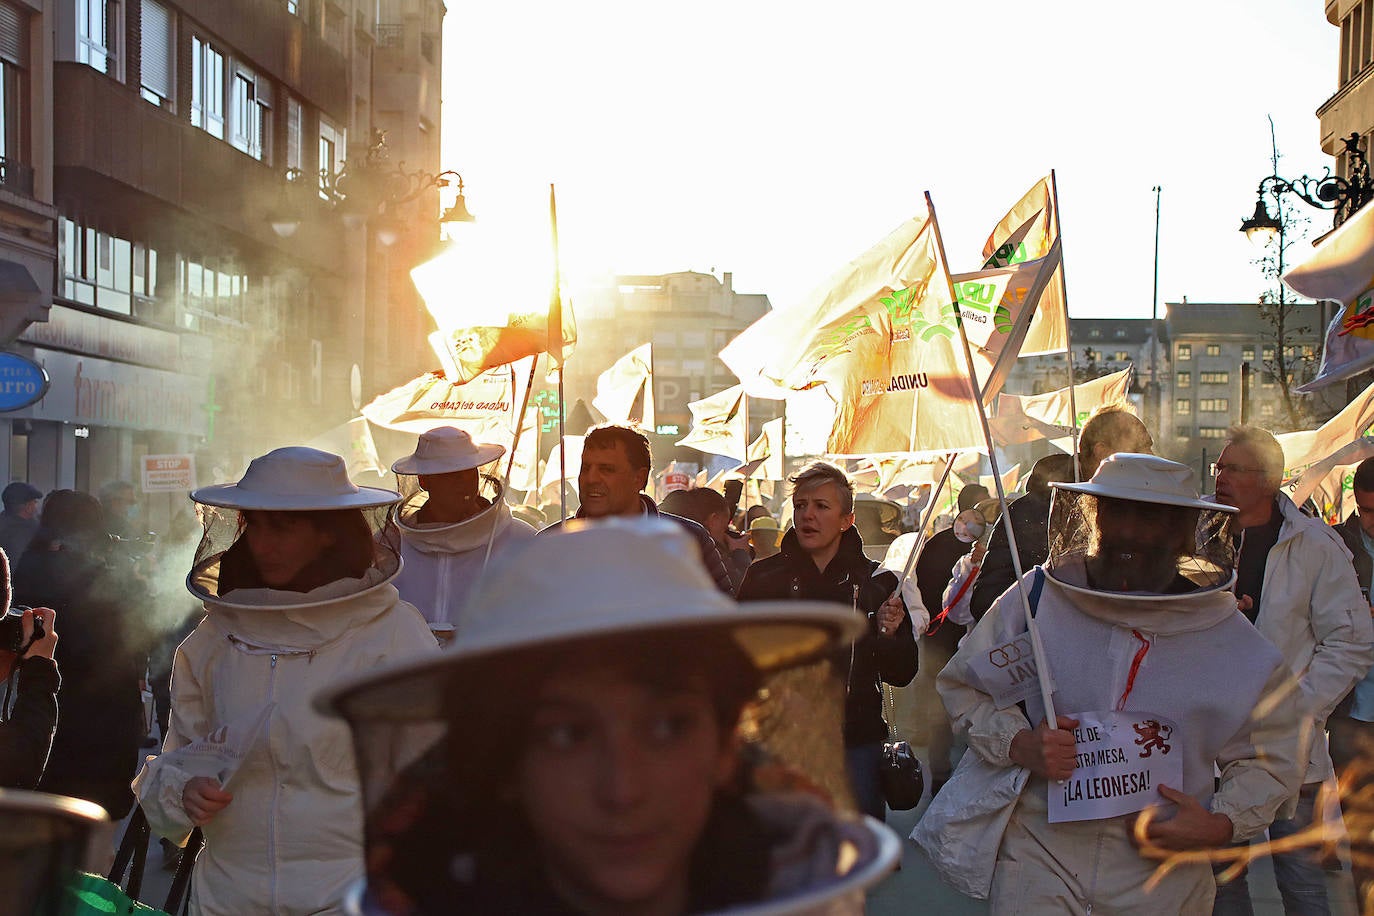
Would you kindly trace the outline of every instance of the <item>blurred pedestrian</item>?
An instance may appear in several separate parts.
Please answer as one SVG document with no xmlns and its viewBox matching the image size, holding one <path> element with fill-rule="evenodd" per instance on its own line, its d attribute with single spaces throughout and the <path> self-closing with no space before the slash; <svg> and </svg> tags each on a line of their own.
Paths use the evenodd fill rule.
<svg viewBox="0 0 1374 916">
<path fill-rule="evenodd" d="M 766 514 L 755 518 L 750 524 L 749 533 L 750 545 L 753 551 L 754 559 L 758 560 L 773 556 L 779 552 L 780 544 L 783 534 L 776 519 Z"/>
<path fill-rule="evenodd" d="M 1301 686 L 1309 739 L 1301 760 L 1305 771 L 1295 808 L 1269 825 L 1270 838 L 1277 842 L 1309 827 L 1326 813 L 1316 808 L 1318 790 L 1333 772 L 1325 735 L 1326 717 L 1374 663 L 1374 633 L 1368 605 L 1340 536 L 1320 521 L 1307 516 L 1280 490 L 1285 464 L 1282 448 L 1271 433 L 1258 427 L 1234 426 L 1215 465 L 1217 501 L 1238 507 L 1235 535 L 1237 550 L 1235 593 L 1240 610 L 1281 653 Z M 1318 855 L 1311 848 L 1280 851 L 1273 855 L 1276 879 L 1287 911 L 1308 914 L 1330 912 L 1325 873 Z M 1215 913 L 1244 914 L 1252 908 L 1245 874 L 1218 887 Z"/>
<path fill-rule="evenodd" d="M 823 462 L 815 462 L 792 478 L 793 528 L 783 537 L 779 554 L 752 564 L 739 591 L 739 601 L 818 600 L 845 603 L 867 623 L 857 639 L 831 659 L 837 674 L 844 680 L 846 693 L 844 732 L 848 773 L 861 810 L 881 821 L 886 809 L 879 779 L 882 746 L 889 733 L 882 706 L 882 685 L 905 686 L 917 673 L 917 649 L 912 622 L 899 591 L 898 577 L 864 555 L 862 540 L 854 524 L 852 483 L 841 469 Z"/>
<path fill-rule="evenodd" d="M 117 479 L 108 482 L 101 487 L 98 496 L 104 513 L 109 534 L 124 540 L 133 540 L 145 534 L 140 528 L 138 523 L 141 517 L 141 509 L 137 492 L 131 482 Z"/>
<path fill-rule="evenodd" d="M 6 486 L 0 494 L 0 499 L 3 503 L 3 510 L 0 514 L 0 548 L 8 557 L 12 566 L 16 564 L 39 528 L 38 518 L 43 492 L 27 482 L 15 481 Z"/>
<path fill-rule="evenodd" d="M 793 758 L 779 757 L 766 727 L 784 717 L 776 681 L 760 695 L 766 677 L 816 659 L 863 626 L 846 607 L 796 601 L 740 606 L 716 589 L 693 555 L 693 540 L 677 525 L 644 517 L 567 525 L 558 536 L 538 538 L 517 561 L 494 571 L 461 613 L 460 638 L 441 656 L 365 677 L 331 690 L 320 703 L 349 719 L 365 767 L 380 736 L 410 732 L 429 749 L 401 774 L 377 780 L 366 768 L 369 876 L 359 911 L 370 916 L 533 913 L 582 914 L 753 912 L 860 912 L 865 888 L 883 875 L 895 861 L 894 837 L 883 827 L 836 810 L 813 792 L 767 789 L 758 771 L 765 768 L 778 780 L 794 762 L 838 761 L 838 733 L 824 729 L 835 720 L 818 707 L 787 723 Z M 800 787 L 823 773 L 792 771 L 791 786 Z M 746 708 L 752 728 L 740 728 Z"/>
<path fill-rule="evenodd" d="M 642 432 L 627 426 L 604 425 L 591 429 L 585 437 L 578 480 L 579 507 L 574 517 L 592 519 L 626 516 L 661 516 L 680 525 L 695 538 L 701 562 L 722 591 L 734 595 L 734 588 L 723 558 L 706 528 L 689 519 L 660 511 L 654 500 L 641 492 L 648 484 L 652 464 L 649 440 Z M 542 530 L 541 535 L 557 532 L 563 526 L 562 520 Z"/>
<path fill-rule="evenodd" d="M 195 826 L 203 827 L 205 841 L 191 884 L 191 912 L 208 916 L 251 913 L 340 914 L 345 890 L 363 874 L 360 786 L 347 728 L 316 713 L 309 700 L 315 691 L 341 675 L 373 669 L 384 662 L 437 651 L 436 641 L 416 609 L 400 599 L 392 582 L 400 564 L 387 536 L 378 537 L 399 494 L 350 483 L 342 457 L 308 448 L 288 446 L 253 460 L 239 482 L 199 488 L 190 495 L 200 505 L 205 531 L 187 586 L 205 605 L 207 616 L 176 651 L 172 684 L 172 719 L 162 755 L 149 759 L 134 785 L 153 831 L 183 846 Z M 197 765 L 183 749 L 193 742 L 240 742 L 211 772 L 232 774 L 229 787 Z"/>
<path fill-rule="evenodd" d="M 1028 572 L 1022 582 L 1042 637 L 1048 673 L 1025 661 L 1019 681 L 1003 673 L 1010 653 L 1026 645 L 1027 621 L 1021 595 L 1011 590 L 980 620 L 937 680 L 948 714 L 970 744 L 966 759 L 1009 773 L 1016 793 L 991 874 L 991 910 L 993 914 L 1206 913 L 1216 890 L 1206 857 L 1174 860 L 1162 869 L 1144 855 L 1210 850 L 1259 834 L 1298 786 L 1301 704 L 1291 700 L 1294 679 L 1279 653 L 1237 613 L 1231 592 L 1234 508 L 1201 500 L 1189 467 L 1152 456 L 1118 453 L 1105 459 L 1088 483 L 1055 483 L 1056 517 L 1067 522 L 1051 541 L 1047 567 Z M 990 782 L 960 780 L 977 770 L 962 763 L 940 798 L 956 820 L 967 804 L 970 817 L 986 814 Z M 1038 678 L 1052 677 L 1057 720 L 1047 724 Z"/>
<path fill-rule="evenodd" d="M 536 529 L 515 517 L 505 501 L 502 481 L 482 469 L 499 460 L 506 450 L 502 445 L 475 442 L 466 431 L 443 425 L 420 435 L 414 452 L 392 463 L 402 500 L 396 512 L 402 568 L 394 583 L 403 600 L 412 603 L 439 633 L 448 633 L 458 618 L 458 612 L 489 561 L 534 539 Z"/>
<path fill-rule="evenodd" d="M 744 545 L 747 541 L 736 536 L 730 524 L 729 509 L 725 496 L 710 488 L 698 487 L 669 493 L 661 504 L 661 510 L 695 521 L 708 531 L 726 565 L 733 589 L 738 589 L 753 558 Z"/>
<path fill-rule="evenodd" d="M 49 761 L 39 788 L 43 791 L 86 799 L 101 805 L 115 821 L 127 815 L 134 801 L 128 785 L 137 768 L 140 743 L 145 733 L 141 692 L 151 640 L 147 617 L 150 595 L 127 561 L 113 549 L 100 503 L 90 494 L 61 488 L 48 494 L 43 504 L 39 530 L 14 571 L 14 600 L 18 604 L 53 608 L 63 621 L 63 636 L 53 656 L 62 675 L 60 714 Z"/>
</svg>

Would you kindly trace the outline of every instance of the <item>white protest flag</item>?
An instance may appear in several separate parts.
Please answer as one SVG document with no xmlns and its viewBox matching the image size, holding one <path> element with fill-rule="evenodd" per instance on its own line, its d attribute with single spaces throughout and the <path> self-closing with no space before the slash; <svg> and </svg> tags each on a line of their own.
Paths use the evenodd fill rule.
<svg viewBox="0 0 1374 916">
<path fill-rule="evenodd" d="M 926 222 L 885 284 L 851 316 L 846 316 L 816 330 L 817 345 L 809 359 L 837 402 L 836 417 L 826 449 L 830 454 L 847 456 L 902 453 L 947 453 L 982 446 L 983 440 L 978 402 L 965 367 L 951 293 L 951 284 L 931 221 Z"/>
<path fill-rule="evenodd" d="M 536 489 L 539 481 L 539 467 L 540 414 L 537 407 L 531 407 L 526 410 L 525 420 L 518 440 L 511 455 L 505 456 L 510 468 L 506 483 L 511 489 L 528 492 Z"/>
<path fill-rule="evenodd" d="M 1300 474 L 1310 466 L 1321 461 L 1362 436 L 1374 423 L 1374 385 L 1372 385 L 1318 429 L 1279 434 L 1275 436 L 1284 451 L 1285 467 L 1284 478 L 1288 479 Z"/>
<path fill-rule="evenodd" d="M 522 362 L 517 367 L 503 366 L 485 372 L 465 384 L 453 383 L 441 372 L 429 372 L 379 396 L 362 408 L 362 415 L 377 426 L 418 435 L 439 426 L 449 425 L 465 430 L 475 441 L 502 445 L 509 449 L 514 439 L 514 424 L 529 366 Z"/>
<path fill-rule="evenodd" d="M 567 484 L 573 492 L 577 492 L 578 475 L 580 473 L 584 436 L 566 435 L 559 444 L 555 445 L 543 467 L 539 483 L 541 501 L 558 503 L 560 496 L 560 479 L 561 457 L 566 459 Z"/>
<path fill-rule="evenodd" d="M 652 344 L 646 343 L 617 360 L 613 365 L 598 376 L 597 393 L 591 404 L 613 423 L 633 422 L 649 430 L 655 429 L 655 416 L 652 371 Z"/>
<path fill-rule="evenodd" d="M 381 463 L 367 418 L 360 416 L 327 431 L 307 442 L 306 446 L 339 455 L 345 459 L 348 476 L 355 480 L 363 471 L 385 476 L 387 470 Z"/>
<path fill-rule="evenodd" d="M 750 461 L 760 461 L 758 469 L 748 476 L 764 480 L 782 480 L 784 476 L 784 458 L 783 451 L 784 421 L 782 416 L 763 424 L 760 435 L 750 444 L 746 457 Z"/>
<path fill-rule="evenodd" d="M 1059 221 L 1055 203 L 1051 176 L 1044 176 L 1008 212 L 990 233 L 982 252 L 985 268 L 999 268 L 1017 265 L 1050 256 L 1060 237 Z M 1026 356 L 1065 351 L 1069 343 L 1069 332 L 1065 322 L 1065 295 L 1062 264 L 1056 263 L 1045 285 L 1019 349 L 1019 355 Z"/>
<path fill-rule="evenodd" d="M 1351 479 L 1358 464 L 1374 455 L 1374 437 L 1360 437 L 1325 458 L 1311 465 L 1286 487 L 1291 499 L 1301 507 L 1309 498 L 1315 503 L 1323 520 L 1330 524 L 1338 524 L 1355 508 Z"/>
<path fill-rule="evenodd" d="M 691 428 L 687 436 L 677 441 L 677 445 L 691 447 L 703 452 L 731 457 L 741 461 L 745 458 L 748 442 L 744 424 L 747 414 L 744 408 L 745 393 L 742 385 L 736 385 L 702 399 L 687 403 L 692 416 Z"/>
<path fill-rule="evenodd" d="M 997 416 L 988 419 L 999 446 L 1027 443 L 1041 439 L 1056 439 L 1070 435 L 1074 425 L 1068 387 L 1039 395 L 1024 396 L 1000 394 L 997 400 Z M 1093 410 L 1102 405 L 1127 404 L 1132 371 L 1130 367 L 1075 386 L 1077 418 L 1077 426 L 1081 427 Z"/>
<path fill-rule="evenodd" d="M 1284 274 L 1283 281 L 1299 294 L 1315 299 L 1336 301 L 1345 307 L 1334 317 L 1327 330 L 1320 367 L 1316 378 L 1294 389 L 1305 393 L 1315 391 L 1374 367 L 1374 208 L 1366 206 L 1319 242 L 1311 256 Z"/>
<path fill-rule="evenodd" d="M 973 352 L 975 369 L 984 403 L 989 404 L 1000 391 L 1022 351 L 1024 342 L 1050 282 L 1060 278 L 1061 248 L 1059 240 L 1055 237 L 1046 256 L 1006 267 L 956 274 L 952 277 L 962 314 L 966 334 Z"/>
</svg>

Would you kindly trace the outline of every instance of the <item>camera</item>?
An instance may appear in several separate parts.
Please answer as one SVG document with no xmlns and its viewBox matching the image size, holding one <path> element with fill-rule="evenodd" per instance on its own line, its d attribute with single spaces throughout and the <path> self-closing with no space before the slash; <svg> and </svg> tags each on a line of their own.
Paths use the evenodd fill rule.
<svg viewBox="0 0 1374 916">
<path fill-rule="evenodd" d="M 12 606 L 0 619 L 0 651 L 6 651 L 16 654 L 21 653 L 25 648 L 22 627 L 22 620 L 23 612 L 31 608 L 19 606 Z M 35 616 L 33 624 L 33 642 L 41 639 L 45 634 L 41 621 Z"/>
</svg>

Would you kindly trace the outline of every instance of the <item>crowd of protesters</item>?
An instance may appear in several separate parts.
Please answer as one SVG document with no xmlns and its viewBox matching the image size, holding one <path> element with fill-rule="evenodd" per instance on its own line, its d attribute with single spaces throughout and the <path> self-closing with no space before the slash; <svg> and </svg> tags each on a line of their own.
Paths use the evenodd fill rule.
<svg viewBox="0 0 1374 916">
<path fill-rule="evenodd" d="M 1334 778 L 1345 772 L 1348 792 L 1374 786 L 1374 643 L 1369 590 L 1374 561 L 1374 459 L 1354 474 L 1355 513 L 1332 529 L 1283 494 L 1283 449 L 1261 428 L 1234 427 L 1215 466 L 1215 495 L 1204 497 L 1190 468 L 1152 455 L 1151 436 L 1129 411 L 1108 407 L 1084 424 L 1077 454 L 1040 459 L 1022 496 L 1004 507 L 981 486 L 964 485 L 947 528 L 896 543 L 883 565 L 866 555 L 848 474 L 819 461 L 793 475 L 782 519 L 734 490 L 686 489 L 652 500 L 649 439 L 631 426 L 598 426 L 585 437 L 574 517 L 551 523 L 508 502 L 498 463 L 506 450 L 448 426 L 430 430 L 393 466 L 395 489 L 354 484 L 338 455 L 286 446 L 254 459 L 238 481 L 199 488 L 162 539 L 139 538 L 137 491 L 123 481 L 89 494 L 10 483 L 0 518 L 0 599 L 16 608 L 14 645 L 0 644 L 9 683 L 0 729 L 0 784 L 93 800 L 117 821 L 138 805 L 171 854 L 202 830 L 189 901 L 192 913 L 688 913 L 761 905 L 853 911 L 902 854 L 885 821 L 885 743 L 901 734 L 885 700 L 898 690 L 916 704 L 932 800 L 912 834 L 940 875 L 1001 913 L 1251 913 L 1244 865 L 1267 832 L 1286 912 L 1326 914 L 1331 853 L 1305 837 L 1330 835 Z M 1369 823 L 1349 811 L 1354 889 L 1374 893 Z M 1124 748 L 1149 760 L 1141 777 L 1093 777 Z M 186 573 L 186 593 L 149 574 L 149 561 Z"/>
</svg>

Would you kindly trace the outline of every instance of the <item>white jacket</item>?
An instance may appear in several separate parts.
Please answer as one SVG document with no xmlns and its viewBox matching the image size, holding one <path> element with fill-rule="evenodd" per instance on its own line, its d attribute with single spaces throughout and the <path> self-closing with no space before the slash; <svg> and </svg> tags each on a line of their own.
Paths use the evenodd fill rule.
<svg viewBox="0 0 1374 916">
<path fill-rule="evenodd" d="M 1324 734 L 1325 721 L 1342 698 L 1374 663 L 1374 633 L 1368 604 L 1362 596 L 1349 552 L 1338 533 L 1322 522 L 1303 514 L 1286 495 L 1278 494 L 1278 502 L 1283 519 L 1278 539 L 1266 558 L 1261 604 L 1255 627 L 1281 652 L 1290 669 L 1297 675 L 1311 720 L 1310 739 L 1300 759 L 1305 761 L 1304 783 L 1320 782 L 1333 772 Z"/>
<path fill-rule="evenodd" d="M 498 492 L 491 506 L 471 518 L 455 524 L 424 525 L 413 522 L 413 514 L 397 517 L 397 527 L 400 533 L 399 553 L 404 563 L 394 582 L 402 598 L 417 607 L 428 622 L 435 623 L 456 623 L 460 610 L 486 565 L 488 541 L 495 529 L 491 552 L 492 563 L 535 537 L 535 529 L 512 515 L 510 509 Z"/>
<path fill-rule="evenodd" d="M 349 730 L 342 721 L 323 717 L 310 706 L 314 695 L 337 678 L 437 648 L 436 640 L 415 608 L 399 599 L 396 589 L 374 568 L 357 592 L 359 580 L 339 580 L 306 595 L 307 603 L 281 606 L 279 591 L 249 588 L 230 593 L 235 603 L 206 601 L 207 617 L 176 651 L 172 684 L 172 715 L 165 750 L 174 750 L 223 726 L 252 722 L 268 703 L 277 703 L 263 737 L 244 760 L 229 787 L 234 799 L 203 828 L 206 844 L 196 864 L 191 897 L 192 912 L 211 916 L 336 913 L 347 886 L 363 875 L 362 798 Z M 133 785 L 154 832 L 183 845 L 193 828 L 182 805 L 182 791 L 191 774 L 171 765 L 166 757 L 150 757 Z"/>
<path fill-rule="evenodd" d="M 1083 587 L 1082 562 L 1046 576 L 1035 612 L 1052 674 L 1056 710 L 1060 715 L 1113 709 L 1126 692 L 1125 710 L 1164 715 L 1175 721 L 1183 767 L 1183 789 L 1212 811 L 1231 818 L 1234 840 L 1246 839 L 1262 831 L 1299 786 L 1298 746 L 1301 712 L 1291 702 L 1260 704 L 1261 697 L 1282 696 L 1293 680 L 1276 650 L 1236 611 L 1232 593 L 1222 589 L 1179 595 L 1147 596 L 1102 593 Z M 992 891 L 993 912 L 1086 912 L 1094 903 L 1104 912 L 1210 912 L 1213 882 L 1207 865 L 1184 866 L 1168 873 L 1147 896 L 1142 887 L 1155 868 L 1131 847 L 1127 826 L 1134 815 L 1056 825 L 1046 822 L 1046 780 L 1032 777 L 1027 783 L 999 850 Z M 956 732 L 966 735 L 970 750 L 996 766 L 1010 766 L 1011 738 L 1045 715 L 1038 692 L 1024 703 L 1030 718 L 1016 704 L 999 710 L 971 667 L 972 660 L 1027 630 L 1021 602 L 1014 589 L 1005 594 L 976 625 L 936 682 Z M 1221 770 L 1221 787 L 1214 793 L 1214 764 Z M 1139 657 L 1136 676 L 1128 692 L 1130 670 Z M 1030 590 L 1035 572 L 1023 579 Z"/>
</svg>

